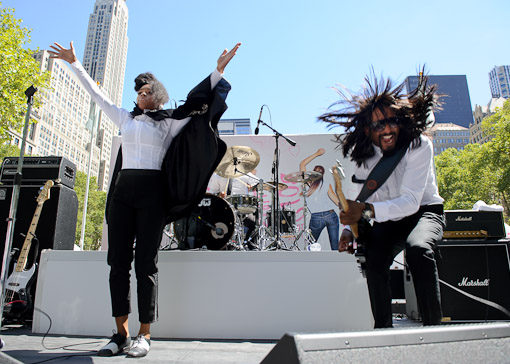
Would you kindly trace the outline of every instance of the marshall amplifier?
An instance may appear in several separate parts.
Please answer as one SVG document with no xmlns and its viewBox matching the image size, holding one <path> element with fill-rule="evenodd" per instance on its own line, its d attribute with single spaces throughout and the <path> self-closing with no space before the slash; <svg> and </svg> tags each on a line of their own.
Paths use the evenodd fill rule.
<svg viewBox="0 0 510 364">
<path fill-rule="evenodd" d="M 443 235 L 443 239 L 467 239 L 472 238 L 476 239 L 485 238 L 495 238 L 497 239 L 506 237 L 503 216 L 502 212 L 490 211 L 460 210 L 445 210 L 446 224 Z"/>
<path fill-rule="evenodd" d="M 439 246 L 441 255 L 437 258 L 443 313 L 445 320 L 461 321 L 510 320 L 510 272 L 509 251 L 510 239 L 488 239 L 484 240 L 478 239 L 456 240 L 442 241 Z"/>
<path fill-rule="evenodd" d="M 23 157 L 22 178 L 21 184 L 24 185 L 44 184 L 47 180 L 54 180 L 70 188 L 74 188 L 76 175 L 76 165 L 72 162 L 65 158 L 60 156 L 50 156 L 46 157 Z M 19 157 L 5 157 L 2 164 L 0 175 L 0 182 L 12 185 L 17 171 Z"/>
</svg>

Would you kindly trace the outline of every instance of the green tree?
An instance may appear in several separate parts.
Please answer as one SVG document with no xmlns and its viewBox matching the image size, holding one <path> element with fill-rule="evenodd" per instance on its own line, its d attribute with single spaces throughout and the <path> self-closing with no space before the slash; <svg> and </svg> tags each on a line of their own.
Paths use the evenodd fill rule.
<svg viewBox="0 0 510 364">
<path fill-rule="evenodd" d="M 437 172 L 437 180 L 440 194 L 445 200 L 445 209 L 471 209 L 478 200 L 482 200 L 488 203 L 495 203 L 494 198 L 494 187 L 490 172 L 484 165 L 483 150 L 484 146 L 477 144 L 469 144 L 461 151 L 451 148 L 436 156 L 435 160 Z"/>
<path fill-rule="evenodd" d="M 484 144 L 486 148 L 484 155 L 486 165 L 491 169 L 495 180 L 494 184 L 498 198 L 505 209 L 507 216 L 510 216 L 510 100 L 507 100 L 501 109 L 489 117 L 483 120 L 482 125 L 482 131 L 487 135 L 491 137 L 490 141 Z"/>
<path fill-rule="evenodd" d="M 5 143 L 0 143 L 0 161 L 2 161 L 3 162 L 4 157 L 19 157 L 20 153 L 20 149 L 18 147 L 7 142 L 3 142 Z"/>
<path fill-rule="evenodd" d="M 8 8 L 0 8 L 0 123 L 0 143 L 10 139 L 9 130 L 21 131 L 23 127 L 27 108 L 27 99 L 24 92 L 32 85 L 41 90 L 34 95 L 34 108 L 39 105 L 42 94 L 41 89 L 49 88 L 49 72 L 40 73 L 40 68 L 38 62 L 31 56 L 38 50 L 33 50 L 23 47 L 30 43 L 30 30 L 20 26 L 22 20 L 14 18 L 14 9 Z"/>
<path fill-rule="evenodd" d="M 469 144 L 461 151 L 451 148 L 435 157 L 438 185 L 440 194 L 445 200 L 445 209 L 470 209 L 479 199 L 489 204 L 498 204 L 504 207 L 506 217 L 510 216 L 509 200 L 510 196 L 510 101 L 506 101 L 503 108 L 484 120 L 482 124 L 483 132 L 492 138 L 489 142 L 482 144 Z"/>
<path fill-rule="evenodd" d="M 89 189 L 87 211 L 87 217 L 85 229 L 84 244 L 84 250 L 98 250 L 101 245 L 104 213 L 106 202 L 106 192 L 98 191 L 97 181 L 96 177 L 91 177 Z M 76 177 L 75 188 L 79 203 L 79 207 L 77 221 L 75 244 L 79 246 L 80 240 L 86 184 L 87 176 L 85 173 L 78 171 Z"/>
</svg>

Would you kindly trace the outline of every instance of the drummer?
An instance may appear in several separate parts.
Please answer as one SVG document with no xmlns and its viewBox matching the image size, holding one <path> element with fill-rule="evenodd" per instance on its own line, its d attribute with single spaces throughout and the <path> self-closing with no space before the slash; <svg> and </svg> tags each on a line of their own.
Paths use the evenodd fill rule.
<svg viewBox="0 0 510 364">
<path fill-rule="evenodd" d="M 226 178 L 214 173 L 211 178 L 207 189 L 208 193 L 214 194 L 224 199 L 225 199 L 229 196 L 238 195 L 248 195 L 251 187 L 257 184 L 258 180 L 256 176 L 256 169 L 255 169 L 245 175 L 235 178 Z M 254 242 L 254 234 L 256 226 L 256 218 L 257 210 L 254 215 L 253 213 L 247 214 L 242 214 L 240 217 L 242 220 L 245 232 L 244 236 L 245 238 L 245 247 L 250 250 L 259 249 Z"/>
</svg>

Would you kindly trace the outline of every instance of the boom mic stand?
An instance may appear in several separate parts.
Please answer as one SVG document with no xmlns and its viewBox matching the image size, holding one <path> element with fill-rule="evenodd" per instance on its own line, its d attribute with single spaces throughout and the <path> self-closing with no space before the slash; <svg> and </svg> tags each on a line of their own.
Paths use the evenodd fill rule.
<svg viewBox="0 0 510 364">
<path fill-rule="evenodd" d="M 268 249 L 273 248 L 278 249 L 282 249 L 282 245 L 280 231 L 280 225 L 279 221 L 280 217 L 279 192 L 279 137 L 283 137 L 291 146 L 295 146 L 296 142 L 287 137 L 283 135 L 263 121 L 259 119 L 259 122 L 269 128 L 274 133 L 275 141 L 275 148 L 273 166 L 273 181 L 275 185 L 275 192 L 273 196 L 273 204 L 274 210 L 272 216 L 273 228 L 275 240 L 266 248 Z"/>
<path fill-rule="evenodd" d="M 27 95 L 27 110 L 25 120 L 20 155 L 17 167 L 17 171 L 14 180 L 9 216 L 7 220 L 7 229 L 2 262 L 2 268 L 0 276 L 0 300 L 1 304 L 0 313 L 0 327 L 2 326 L 3 318 L 4 301 L 5 293 L 5 286 L 10 262 L 9 255 L 11 251 L 17 210 L 22 176 L 22 170 L 25 147 L 28 131 L 31 109 L 33 102 L 33 96 L 37 90 L 32 84 L 25 92 L 26 97 Z"/>
</svg>

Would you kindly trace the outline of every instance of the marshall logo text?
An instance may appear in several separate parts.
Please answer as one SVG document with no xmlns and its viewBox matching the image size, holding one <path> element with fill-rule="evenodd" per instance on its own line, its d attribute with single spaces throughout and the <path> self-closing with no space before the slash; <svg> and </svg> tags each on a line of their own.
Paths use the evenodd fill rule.
<svg viewBox="0 0 510 364">
<path fill-rule="evenodd" d="M 483 280 L 477 279 L 476 280 L 476 281 L 471 279 L 470 281 L 468 277 L 463 277 L 462 281 L 458 283 L 458 286 L 461 287 L 475 287 L 473 286 L 488 287 L 489 285 L 490 279 L 487 278 Z"/>
<path fill-rule="evenodd" d="M 473 218 L 472 216 L 461 216 L 459 215 L 455 220 L 455 221 L 462 222 L 471 222 Z"/>
</svg>

